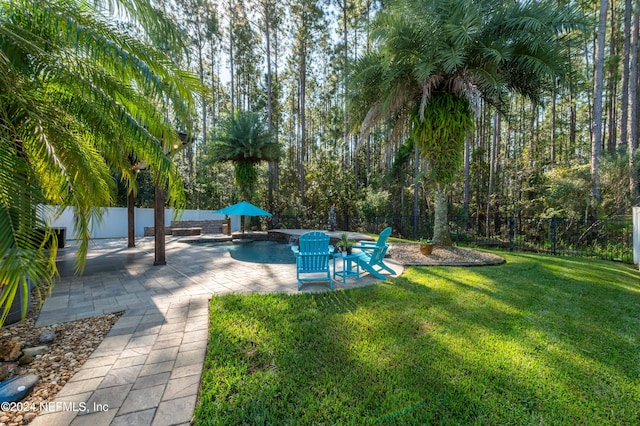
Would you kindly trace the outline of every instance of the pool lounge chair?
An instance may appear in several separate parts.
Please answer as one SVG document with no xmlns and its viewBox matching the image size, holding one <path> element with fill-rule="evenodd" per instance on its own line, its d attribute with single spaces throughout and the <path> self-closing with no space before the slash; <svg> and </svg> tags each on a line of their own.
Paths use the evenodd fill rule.
<svg viewBox="0 0 640 426">
<path fill-rule="evenodd" d="M 376 242 L 362 241 L 352 247 L 356 250 L 352 252 L 357 256 L 355 260 L 362 269 L 382 280 L 386 280 L 386 276 L 382 274 L 382 270 L 394 275 L 397 273 L 383 262 L 389 246 L 386 242 L 391 232 L 391 228 L 387 227 L 380 233 Z"/>
<path fill-rule="evenodd" d="M 313 231 L 301 235 L 299 239 L 299 246 L 292 246 L 292 250 L 296 258 L 296 267 L 298 286 L 298 292 L 303 281 L 328 281 L 332 290 L 332 282 L 329 265 L 329 261 L 333 253 L 333 246 L 329 245 L 330 240 L 329 236 L 323 232 Z M 300 276 L 305 274 L 305 277 Z"/>
</svg>

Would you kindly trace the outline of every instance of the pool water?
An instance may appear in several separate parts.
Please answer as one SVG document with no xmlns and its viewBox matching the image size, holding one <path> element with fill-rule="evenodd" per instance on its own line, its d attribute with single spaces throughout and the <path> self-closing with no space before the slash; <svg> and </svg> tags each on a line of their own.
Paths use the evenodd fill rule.
<svg viewBox="0 0 640 426">
<path fill-rule="evenodd" d="M 272 241 L 255 241 L 253 242 L 234 244 L 227 244 L 217 247 L 222 247 L 229 251 L 232 258 L 240 261 L 256 263 L 279 264 L 296 264 L 294 255 L 291 249 L 291 245 Z"/>
</svg>

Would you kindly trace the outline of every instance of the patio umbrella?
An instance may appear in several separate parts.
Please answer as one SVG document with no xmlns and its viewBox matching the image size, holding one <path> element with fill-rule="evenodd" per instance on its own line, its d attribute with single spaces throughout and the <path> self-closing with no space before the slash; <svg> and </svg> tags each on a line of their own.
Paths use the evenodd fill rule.
<svg viewBox="0 0 640 426">
<path fill-rule="evenodd" d="M 216 213 L 228 215 L 251 216 L 273 216 L 268 212 L 246 201 L 241 202 L 213 212 Z M 241 218 L 242 230 L 244 235 L 244 224 Z"/>
</svg>

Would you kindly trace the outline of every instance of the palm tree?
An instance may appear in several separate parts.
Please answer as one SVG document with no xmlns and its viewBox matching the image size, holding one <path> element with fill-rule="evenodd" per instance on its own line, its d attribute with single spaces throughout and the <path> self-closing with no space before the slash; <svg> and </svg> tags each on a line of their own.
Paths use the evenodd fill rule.
<svg viewBox="0 0 640 426">
<path fill-rule="evenodd" d="M 366 135 L 378 123 L 390 123 L 393 128 L 392 138 L 412 136 L 430 167 L 430 175 L 435 184 L 434 242 L 442 245 L 451 244 L 447 222 L 446 190 L 449 183 L 456 179 L 462 162 L 465 136 L 474 128 L 472 100 L 479 98 L 501 110 L 511 92 L 536 101 L 542 92 L 551 88 L 553 78 L 564 76 L 568 61 L 567 51 L 568 32 L 576 22 L 577 12 L 568 6 L 556 7 L 550 2 L 504 2 L 497 0 L 399 0 L 387 3 L 377 19 L 374 35 L 375 48 L 355 62 L 350 82 L 351 93 L 350 112 L 355 127 Z"/>
<path fill-rule="evenodd" d="M 251 112 L 239 112 L 228 117 L 222 122 L 220 132 L 215 138 L 215 142 L 212 146 L 211 153 L 213 161 L 231 161 L 235 168 L 235 180 L 240 189 L 245 200 L 252 201 L 256 182 L 258 177 L 255 165 L 263 161 L 276 162 L 280 159 L 280 146 L 274 139 L 273 135 L 258 114 Z"/>
<path fill-rule="evenodd" d="M 170 201 L 177 207 L 184 206 L 184 192 L 178 171 L 166 154 L 181 145 L 174 122 L 188 129 L 193 109 L 192 93 L 199 83 L 196 77 L 178 68 L 170 58 L 181 50 L 176 30 L 148 0 L 121 1 L 108 0 L 91 2 L 47 0 L 0 0 L 0 260 L 0 306 L 6 306 L 0 318 L 2 324 L 17 290 L 27 291 L 29 280 L 42 289 L 49 289 L 55 278 L 55 243 L 50 250 L 42 250 L 52 231 L 42 234 L 37 230 L 47 228 L 46 213 L 40 206 L 44 204 L 74 208 L 75 234 L 81 241 L 76 264 L 77 270 L 82 271 L 87 254 L 91 223 L 101 219 L 101 208 L 112 204 L 116 186 L 111 171 L 120 171 L 130 190 L 135 190 L 135 174 L 130 160 L 146 164 L 160 187 L 167 187 Z M 106 12 L 112 7 L 117 9 L 119 19 L 127 19 L 142 40 L 132 36 Z M 150 43 L 162 40 L 161 48 Z"/>
</svg>

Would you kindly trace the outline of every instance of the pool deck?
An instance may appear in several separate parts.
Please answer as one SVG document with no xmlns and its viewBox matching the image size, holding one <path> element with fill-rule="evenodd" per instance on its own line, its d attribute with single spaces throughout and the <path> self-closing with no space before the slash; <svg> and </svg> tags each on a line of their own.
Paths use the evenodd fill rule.
<svg viewBox="0 0 640 426">
<path fill-rule="evenodd" d="M 154 266 L 154 241 L 152 237 L 136 239 L 136 248 L 127 248 L 127 239 L 93 240 L 90 247 L 83 276 L 73 275 L 73 263 L 77 247 L 72 245 L 59 251 L 57 262 L 60 278 L 42 308 L 36 326 L 43 326 L 116 312 L 125 312 L 89 359 L 55 397 L 56 410 L 39 413 L 31 425 L 161 425 L 190 424 L 196 404 L 208 339 L 208 303 L 212 295 L 260 293 L 283 293 L 290 294 L 329 291 L 328 282 L 305 283 L 298 293 L 295 264 L 263 264 L 237 261 L 222 247 L 188 244 L 182 238 L 168 237 L 166 241 L 166 265 Z M 366 286 L 380 281 L 364 272 L 360 279 L 351 278 L 344 284 L 341 278 L 333 281 L 334 290 Z M 388 259 L 388 263 L 399 275 L 405 270 L 401 265 Z M 81 403 L 86 404 L 87 411 L 72 410 Z"/>
<path fill-rule="evenodd" d="M 292 237 L 296 239 L 303 234 L 308 232 L 315 231 L 310 229 L 276 229 L 268 231 L 268 235 L 274 235 L 278 239 L 289 241 Z M 342 234 L 346 234 L 348 239 L 359 241 L 375 241 L 372 237 L 367 234 L 345 231 L 321 231 L 328 235 L 332 241 L 341 239 Z M 281 234 L 284 237 L 280 237 Z"/>
</svg>

